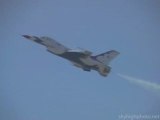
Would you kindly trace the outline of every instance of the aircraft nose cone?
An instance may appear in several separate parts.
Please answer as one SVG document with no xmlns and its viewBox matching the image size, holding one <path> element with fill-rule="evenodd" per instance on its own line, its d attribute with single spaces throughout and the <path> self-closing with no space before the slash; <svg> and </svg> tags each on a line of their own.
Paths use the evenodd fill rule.
<svg viewBox="0 0 160 120">
<path fill-rule="evenodd" d="M 30 39 L 32 37 L 28 35 L 21 35 L 24 37 L 28 39 Z"/>
</svg>

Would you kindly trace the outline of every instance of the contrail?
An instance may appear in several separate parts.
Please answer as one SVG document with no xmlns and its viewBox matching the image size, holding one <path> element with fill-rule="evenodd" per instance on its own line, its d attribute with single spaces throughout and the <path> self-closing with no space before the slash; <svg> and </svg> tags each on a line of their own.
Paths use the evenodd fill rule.
<svg viewBox="0 0 160 120">
<path fill-rule="evenodd" d="M 119 74 L 117 75 L 133 83 L 135 83 L 144 87 L 148 89 L 154 90 L 155 91 L 156 90 L 159 94 L 160 92 L 160 84 L 150 82 L 137 78 L 136 78 L 129 76 L 121 74 Z"/>
</svg>

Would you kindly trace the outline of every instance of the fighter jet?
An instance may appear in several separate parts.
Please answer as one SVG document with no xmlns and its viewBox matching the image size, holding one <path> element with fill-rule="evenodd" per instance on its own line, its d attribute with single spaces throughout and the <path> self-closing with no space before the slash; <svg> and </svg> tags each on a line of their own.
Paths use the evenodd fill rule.
<svg viewBox="0 0 160 120">
<path fill-rule="evenodd" d="M 84 70 L 84 71 L 88 71 L 95 70 L 99 72 L 99 74 L 103 76 L 107 76 L 110 72 L 111 70 L 111 66 L 110 68 L 109 63 L 120 53 L 114 50 L 111 50 L 107 52 L 97 55 L 92 55 L 92 52 L 91 52 L 87 50 L 71 49 L 63 45 L 51 38 L 45 36 L 41 37 L 32 36 L 28 35 L 24 35 L 22 36 L 30 40 L 40 44 L 46 47 L 48 52 L 52 53 L 53 54 L 66 59 L 70 61 L 75 66 Z"/>
</svg>

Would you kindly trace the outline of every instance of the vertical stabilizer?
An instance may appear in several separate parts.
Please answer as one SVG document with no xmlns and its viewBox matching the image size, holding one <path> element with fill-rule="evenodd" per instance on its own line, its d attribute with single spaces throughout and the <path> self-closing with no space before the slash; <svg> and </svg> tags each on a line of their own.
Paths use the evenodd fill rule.
<svg viewBox="0 0 160 120">
<path fill-rule="evenodd" d="M 107 65 L 118 55 L 120 54 L 120 53 L 114 50 L 112 50 L 98 55 L 97 56 L 93 56 L 95 59 L 104 64 Z"/>
</svg>

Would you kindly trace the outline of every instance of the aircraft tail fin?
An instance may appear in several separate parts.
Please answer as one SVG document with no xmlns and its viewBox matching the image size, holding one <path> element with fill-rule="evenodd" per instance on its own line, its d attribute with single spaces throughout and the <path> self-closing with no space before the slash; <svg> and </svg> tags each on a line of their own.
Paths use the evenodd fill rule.
<svg viewBox="0 0 160 120">
<path fill-rule="evenodd" d="M 114 50 L 112 50 L 107 52 L 94 56 L 93 57 L 100 62 L 106 65 L 108 65 L 116 56 L 120 54 L 120 53 Z"/>
</svg>

